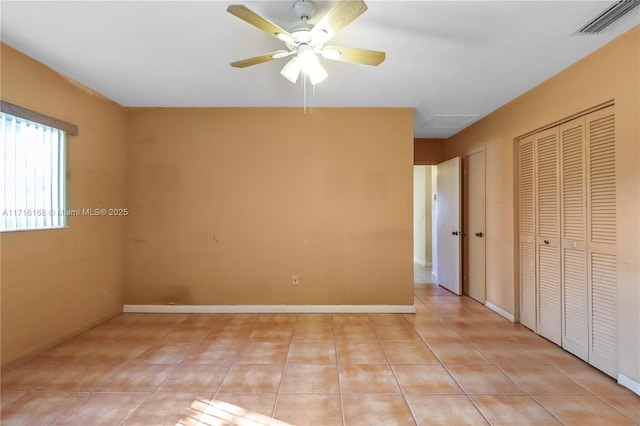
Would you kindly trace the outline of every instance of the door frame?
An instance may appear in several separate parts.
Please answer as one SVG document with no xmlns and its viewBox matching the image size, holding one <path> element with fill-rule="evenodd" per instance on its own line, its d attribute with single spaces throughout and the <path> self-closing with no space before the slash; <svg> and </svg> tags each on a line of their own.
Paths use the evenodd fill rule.
<svg viewBox="0 0 640 426">
<path fill-rule="evenodd" d="M 469 152 L 462 157 L 462 173 L 463 177 L 462 184 L 462 227 L 464 234 L 462 240 L 462 284 L 463 294 L 469 296 L 469 260 L 470 242 L 476 231 L 469 226 L 469 214 L 470 212 L 468 195 L 469 193 L 469 175 L 468 171 L 469 157 L 482 153 L 483 155 L 483 165 L 484 173 L 482 177 L 482 184 L 484 191 L 484 195 L 482 201 L 483 222 L 481 227 L 483 234 L 482 239 L 484 256 L 483 281 L 482 287 L 483 299 L 482 301 L 474 299 L 480 303 L 485 303 L 487 298 L 486 295 L 486 150 L 484 146 L 474 151 Z"/>
</svg>

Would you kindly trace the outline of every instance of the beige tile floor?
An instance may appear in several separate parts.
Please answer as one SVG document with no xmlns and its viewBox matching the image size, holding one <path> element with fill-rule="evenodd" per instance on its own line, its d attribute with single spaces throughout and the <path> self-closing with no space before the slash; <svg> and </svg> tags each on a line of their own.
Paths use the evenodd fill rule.
<svg viewBox="0 0 640 426">
<path fill-rule="evenodd" d="M 595 369 L 519 325 L 510 323 L 467 297 L 457 297 L 432 284 L 414 286 L 417 314 L 263 314 L 195 315 L 171 314 L 123 314 L 45 353 L 28 363 L 10 370 L 2 376 L 1 425 L 328 425 L 446 425 L 481 424 L 504 425 L 545 424 L 586 425 L 628 425 L 640 423 L 640 398 Z"/>
<path fill-rule="evenodd" d="M 414 284 L 428 284 L 433 283 L 432 269 L 430 267 L 426 268 L 421 266 L 420 264 L 414 263 Z"/>
</svg>

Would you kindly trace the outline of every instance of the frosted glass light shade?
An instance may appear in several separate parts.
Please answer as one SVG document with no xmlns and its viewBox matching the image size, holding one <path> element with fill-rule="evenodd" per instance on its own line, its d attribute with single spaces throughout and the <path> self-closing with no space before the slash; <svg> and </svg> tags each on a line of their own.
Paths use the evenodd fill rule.
<svg viewBox="0 0 640 426">
<path fill-rule="evenodd" d="M 297 58 L 293 58 L 283 67 L 280 73 L 284 77 L 292 83 L 296 83 L 300 73 L 301 69 L 300 65 Z"/>
</svg>

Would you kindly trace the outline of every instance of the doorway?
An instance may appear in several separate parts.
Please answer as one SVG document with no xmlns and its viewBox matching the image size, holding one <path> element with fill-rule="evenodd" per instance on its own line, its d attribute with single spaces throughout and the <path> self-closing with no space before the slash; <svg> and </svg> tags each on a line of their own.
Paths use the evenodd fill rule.
<svg viewBox="0 0 640 426">
<path fill-rule="evenodd" d="M 424 165 L 416 165 L 414 168 L 414 183 L 413 187 L 414 195 L 414 224 L 413 228 L 414 254 L 414 284 L 420 284 L 433 283 L 432 268 L 434 263 L 433 230 L 432 210 L 433 206 L 432 200 L 434 191 L 432 175 L 434 171 L 432 166 Z"/>
<path fill-rule="evenodd" d="M 438 260 L 438 236 L 450 238 L 451 230 L 458 230 L 462 254 L 461 261 L 458 268 L 460 272 L 459 289 L 460 293 L 467 295 L 484 304 L 486 297 L 485 268 L 485 196 L 486 192 L 485 181 L 485 151 L 481 150 L 466 156 L 459 161 L 458 166 L 461 171 L 460 182 L 462 191 L 461 204 L 461 215 L 462 223 L 438 232 L 438 208 L 439 200 L 437 200 L 438 166 L 445 175 L 447 162 L 434 166 L 414 165 L 414 284 L 437 283 L 441 285 L 437 268 Z"/>
</svg>

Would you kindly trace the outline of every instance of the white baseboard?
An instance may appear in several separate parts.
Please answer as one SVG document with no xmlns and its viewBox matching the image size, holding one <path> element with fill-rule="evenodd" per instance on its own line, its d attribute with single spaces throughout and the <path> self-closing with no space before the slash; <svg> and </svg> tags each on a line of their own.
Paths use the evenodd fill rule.
<svg viewBox="0 0 640 426">
<path fill-rule="evenodd" d="M 507 319 L 511 322 L 515 322 L 514 316 L 508 312 L 497 306 L 488 301 L 485 301 L 485 306 L 496 313 Z"/>
<path fill-rule="evenodd" d="M 123 305 L 123 312 L 128 313 L 407 313 L 409 314 L 416 313 L 416 309 L 414 305 Z"/>
<path fill-rule="evenodd" d="M 632 379 L 618 372 L 618 376 L 617 380 L 618 384 L 627 388 L 634 392 L 636 394 L 640 396 L 640 383 L 639 383 Z"/>
</svg>

